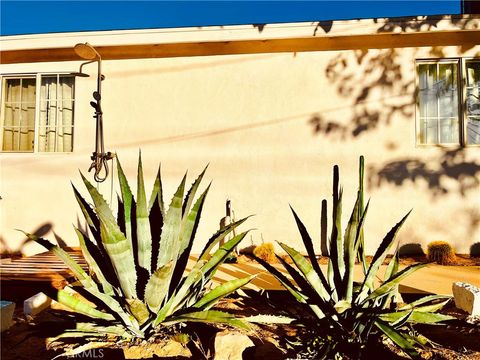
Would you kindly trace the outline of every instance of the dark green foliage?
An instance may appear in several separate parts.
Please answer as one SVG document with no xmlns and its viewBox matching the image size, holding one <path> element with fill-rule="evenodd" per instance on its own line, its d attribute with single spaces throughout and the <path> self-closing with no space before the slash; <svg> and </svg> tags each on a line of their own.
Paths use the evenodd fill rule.
<svg viewBox="0 0 480 360">
<path fill-rule="evenodd" d="M 395 251 L 383 275 L 380 268 L 394 244 L 396 236 L 408 216 L 408 212 L 384 237 L 370 263 L 366 260 L 363 230 L 369 203 L 364 207 L 363 182 L 364 176 L 364 162 L 361 156 L 359 170 L 359 185 L 356 201 L 345 230 L 342 235 L 341 217 L 342 213 L 342 190 L 339 185 L 339 171 L 336 165 L 333 171 L 333 190 L 332 227 L 329 250 L 330 257 L 326 275 L 318 264 L 313 247 L 313 242 L 306 228 L 295 211 L 291 209 L 306 250 L 308 260 L 299 252 L 285 244 L 280 244 L 292 261 L 292 266 L 278 257 L 294 282 L 279 271 L 261 259 L 256 258 L 264 267 L 274 275 L 291 294 L 311 315 L 311 319 L 300 319 L 314 335 L 303 349 L 308 351 L 301 353 L 315 358 L 328 359 L 344 355 L 354 358 L 360 358 L 370 336 L 385 335 L 412 357 L 418 357 L 416 347 L 421 345 L 421 340 L 408 334 L 408 323 L 425 323 L 430 324 L 451 319 L 451 317 L 433 313 L 449 301 L 449 297 L 441 296 L 431 296 L 398 308 L 396 302 L 399 284 L 404 278 L 425 265 L 421 264 L 412 265 L 400 270 L 397 251 Z M 363 278 L 360 282 L 354 281 L 354 268 L 356 259 L 360 260 L 360 265 L 363 271 Z M 379 278 L 384 278 L 380 284 L 374 284 Z M 319 233 L 326 233 L 328 229 L 324 228 Z M 322 220 L 322 226 L 327 227 L 326 222 Z"/>
</svg>

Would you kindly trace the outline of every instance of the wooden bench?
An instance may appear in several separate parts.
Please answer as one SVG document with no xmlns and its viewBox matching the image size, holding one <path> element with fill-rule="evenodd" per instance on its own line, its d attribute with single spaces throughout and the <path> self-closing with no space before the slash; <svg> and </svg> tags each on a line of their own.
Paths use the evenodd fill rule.
<svg viewBox="0 0 480 360">
<path fill-rule="evenodd" d="M 18 300 L 22 298 L 26 298 L 47 288 L 52 288 L 61 289 L 75 278 L 64 262 L 51 252 L 44 252 L 33 256 L 14 258 L 4 258 L 0 260 L 0 270 L 1 298 L 5 300 Z M 81 267 L 87 270 L 87 265 L 79 248 L 66 248 L 66 250 Z"/>
</svg>

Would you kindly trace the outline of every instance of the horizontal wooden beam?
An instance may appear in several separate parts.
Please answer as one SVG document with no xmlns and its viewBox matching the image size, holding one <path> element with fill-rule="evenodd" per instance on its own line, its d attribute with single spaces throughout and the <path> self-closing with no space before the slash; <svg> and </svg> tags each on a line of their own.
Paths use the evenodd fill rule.
<svg viewBox="0 0 480 360">
<path fill-rule="evenodd" d="M 187 43 L 149 44 L 129 45 L 101 46 L 95 47 L 104 60 L 179 57 L 242 54 L 292 52 L 349 50 L 356 49 L 374 49 L 410 47 L 476 45 L 480 43 L 480 30 L 459 30 L 455 31 L 440 31 L 409 33 L 384 33 L 368 35 L 358 35 L 285 39 L 199 42 Z M 40 49 L 0 51 L 0 63 L 5 64 L 43 62 L 69 61 L 80 60 L 72 48 L 46 48 Z"/>
</svg>

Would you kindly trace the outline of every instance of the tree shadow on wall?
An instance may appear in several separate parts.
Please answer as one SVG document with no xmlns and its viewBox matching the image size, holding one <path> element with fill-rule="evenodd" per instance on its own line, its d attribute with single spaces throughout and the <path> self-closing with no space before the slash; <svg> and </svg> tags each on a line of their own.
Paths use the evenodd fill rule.
<svg viewBox="0 0 480 360">
<path fill-rule="evenodd" d="M 480 185 L 480 164 L 474 161 L 467 161 L 465 157 L 465 152 L 463 148 L 458 148 L 453 150 L 449 150 L 442 153 L 439 158 L 428 162 L 413 158 L 404 158 L 388 162 L 381 165 L 370 165 L 369 168 L 368 186 L 371 188 L 376 187 L 380 187 L 384 184 L 392 184 L 396 186 L 401 186 L 406 182 L 410 182 L 415 183 L 421 181 L 426 183 L 433 197 L 446 194 L 450 191 L 455 190 L 464 197 L 470 189 L 477 189 Z M 455 183 L 450 181 L 455 179 Z"/>
<path fill-rule="evenodd" d="M 327 66 L 325 74 L 330 83 L 334 85 L 340 98 L 344 99 L 346 103 L 350 103 L 351 114 L 347 121 L 341 122 L 335 118 L 320 114 L 316 114 L 311 117 L 309 122 L 315 135 L 327 135 L 345 140 L 350 137 L 356 138 L 368 131 L 372 130 L 383 124 L 390 124 L 395 117 L 399 115 L 408 118 L 414 115 L 414 103 L 415 83 L 402 80 L 401 49 L 388 49 L 370 52 L 360 49 L 349 53 L 342 52 L 336 55 Z"/>
<path fill-rule="evenodd" d="M 337 136 L 344 140 L 350 137 L 357 137 L 382 125 L 388 125 L 396 118 L 408 119 L 414 117 L 416 92 L 414 81 L 403 79 L 402 72 L 407 71 L 415 71 L 410 61 L 405 62 L 402 56 L 406 50 L 402 48 L 393 48 L 369 51 L 362 49 L 340 52 L 330 60 L 325 70 L 325 74 L 330 83 L 335 86 L 338 94 L 353 111 L 347 122 L 340 122 L 335 118 L 322 114 L 315 114 L 310 118 L 309 123 L 315 135 L 322 135 Z M 427 32 L 439 27 L 440 22 L 445 22 L 440 16 L 426 16 L 421 18 L 415 17 L 409 17 L 393 19 L 373 19 L 378 24 L 377 33 L 394 32 L 392 33 L 419 31 Z M 452 16 L 448 21 L 452 24 L 463 29 L 478 29 L 480 25 L 473 19 Z M 332 27 L 332 22 L 318 22 L 313 35 L 322 35 L 320 29 L 323 29 L 323 35 L 328 34 Z M 442 46 L 431 47 L 430 54 L 432 58 L 443 58 L 447 57 Z M 461 47 L 461 51 L 465 52 L 475 45 L 467 44 Z"/>
<path fill-rule="evenodd" d="M 346 116 L 325 113 L 312 115 L 308 123 L 315 136 L 326 136 L 347 141 L 355 140 L 366 134 L 379 128 L 403 122 L 409 126 L 414 126 L 416 90 L 414 76 L 406 78 L 403 74 L 415 73 L 415 65 L 405 58 L 406 51 L 409 60 L 420 56 L 417 49 L 390 48 L 367 51 L 363 49 L 338 52 L 330 61 L 325 69 L 326 78 L 334 87 L 339 98 L 344 101 L 345 110 L 351 112 Z M 405 157 L 378 164 L 371 165 L 369 169 L 370 178 L 368 179 L 370 187 L 379 187 L 385 184 L 401 186 L 406 182 L 425 182 L 434 198 L 455 190 L 463 196 L 470 190 L 479 187 L 480 163 L 467 158 L 464 149 L 439 149 L 438 155 L 429 158 Z M 429 17 L 413 18 L 373 20 L 379 24 L 377 33 L 394 32 L 429 31 L 443 26 L 439 23 L 447 21 L 463 29 L 479 29 L 479 24 L 472 19 L 452 16 L 448 21 L 437 16 Z M 429 48 L 430 57 L 435 58 L 443 58 L 447 56 L 442 46 Z M 314 33 L 320 35 L 321 29 L 327 34 L 332 28 L 319 23 Z M 392 141 L 385 144 L 385 152 L 396 150 L 398 144 Z M 466 44 L 460 51 L 466 51 L 475 45 Z"/>
</svg>

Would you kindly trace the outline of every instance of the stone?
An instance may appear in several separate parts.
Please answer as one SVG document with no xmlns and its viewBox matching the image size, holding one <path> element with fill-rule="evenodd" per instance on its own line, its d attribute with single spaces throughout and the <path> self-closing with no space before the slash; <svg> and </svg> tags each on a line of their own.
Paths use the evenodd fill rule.
<svg viewBox="0 0 480 360">
<path fill-rule="evenodd" d="M 162 358 L 166 358 L 170 357 L 177 358 L 179 357 L 190 358 L 192 355 L 189 349 L 178 342 L 173 340 L 163 341 L 165 342 L 155 343 L 150 343 L 146 342 L 139 345 L 135 345 L 127 347 L 123 349 L 123 354 L 125 359 L 149 359 L 155 356 Z"/>
<path fill-rule="evenodd" d="M 41 292 L 25 300 L 23 308 L 25 316 L 26 315 L 30 315 L 32 316 L 37 314 L 49 307 L 52 301 L 48 296 Z"/>
<path fill-rule="evenodd" d="M 470 284 L 461 282 L 455 282 L 452 286 L 452 290 L 455 302 L 456 307 L 463 310 L 467 312 L 473 316 L 480 316 L 480 289 Z"/>
<path fill-rule="evenodd" d="M 224 332 L 217 333 L 215 339 L 215 353 L 214 360 L 242 360 L 244 350 L 255 345 L 248 336 L 237 332 L 223 331 Z"/>
<path fill-rule="evenodd" d="M 13 315 L 15 308 L 15 303 L 8 301 L 2 301 L 4 300 L 0 301 L 0 317 L 1 323 L 0 332 L 2 332 L 8 329 L 12 326 L 13 323 L 12 318 L 13 320 Z"/>
</svg>

